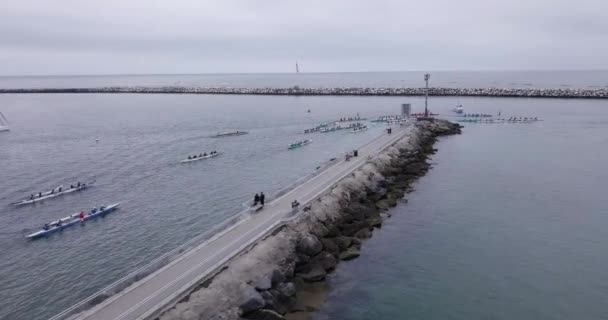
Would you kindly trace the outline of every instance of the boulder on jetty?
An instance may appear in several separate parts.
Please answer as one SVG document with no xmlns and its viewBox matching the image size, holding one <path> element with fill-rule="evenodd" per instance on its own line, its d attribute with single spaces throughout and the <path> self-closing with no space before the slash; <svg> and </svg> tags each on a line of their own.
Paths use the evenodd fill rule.
<svg viewBox="0 0 608 320">
<path fill-rule="evenodd" d="M 397 201 L 411 188 L 410 184 L 428 171 L 427 157 L 434 152 L 432 147 L 438 136 L 460 133 L 461 126 L 442 120 L 418 122 L 410 135 L 399 141 L 379 155 L 371 159 L 351 175 L 343 179 L 318 199 L 312 202 L 310 210 L 302 213 L 271 235 L 260 241 L 230 261 L 228 266 L 191 292 L 182 300 L 159 316 L 159 320 L 231 319 L 283 319 L 285 314 L 297 311 L 310 311 L 311 307 L 303 299 L 311 298 L 309 288 L 322 284 L 328 273 L 333 271 L 340 262 L 355 259 L 361 254 L 362 242 L 371 237 L 372 231 L 390 217 L 389 208 L 397 205 Z"/>
</svg>

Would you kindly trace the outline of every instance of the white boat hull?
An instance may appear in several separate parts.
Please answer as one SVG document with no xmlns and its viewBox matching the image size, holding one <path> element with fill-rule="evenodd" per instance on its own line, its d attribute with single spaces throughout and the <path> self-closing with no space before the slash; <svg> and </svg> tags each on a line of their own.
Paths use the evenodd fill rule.
<svg viewBox="0 0 608 320">
<path fill-rule="evenodd" d="M 80 187 L 76 187 L 69 189 L 62 189 L 62 192 L 56 191 L 60 188 L 52 189 L 55 190 L 52 194 L 50 191 L 43 193 L 41 197 L 36 197 L 33 199 L 26 199 L 12 204 L 18 206 L 35 203 L 41 201 L 58 197 L 63 195 L 72 193 L 78 191 L 84 190 L 95 182 L 91 182 L 86 184 L 82 184 Z"/>
</svg>

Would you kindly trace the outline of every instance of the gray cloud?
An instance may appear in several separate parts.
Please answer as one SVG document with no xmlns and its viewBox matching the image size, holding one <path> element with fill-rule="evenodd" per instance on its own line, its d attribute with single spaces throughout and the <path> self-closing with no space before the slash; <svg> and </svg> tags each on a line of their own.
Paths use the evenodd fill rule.
<svg viewBox="0 0 608 320">
<path fill-rule="evenodd" d="M 2 74 L 91 74 L 158 73 L 257 72 L 292 72 L 294 60 L 299 60 L 304 71 L 314 72 L 388 70 L 579 69 L 608 68 L 605 57 L 608 53 L 608 23 L 602 15 L 608 7 L 602 0 L 581 0 L 574 4 L 566 0 L 504 1 L 489 0 L 379 1 L 336 0 L 286 1 L 271 0 L 261 1 L 234 0 L 216 1 L 92 0 L 86 1 L 64 0 L 19 0 L 0 4 L 0 62 Z"/>
</svg>

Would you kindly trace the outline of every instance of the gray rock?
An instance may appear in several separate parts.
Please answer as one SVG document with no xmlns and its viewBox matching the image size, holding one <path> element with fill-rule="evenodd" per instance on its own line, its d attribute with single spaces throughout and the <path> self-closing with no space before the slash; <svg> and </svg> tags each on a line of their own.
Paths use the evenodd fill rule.
<svg viewBox="0 0 608 320">
<path fill-rule="evenodd" d="M 302 279 L 303 280 L 307 282 L 316 282 L 325 279 L 327 273 L 326 272 L 324 268 L 320 265 L 314 265 L 309 272 L 300 275 Z"/>
<path fill-rule="evenodd" d="M 405 188 L 403 189 L 395 189 L 390 192 L 388 196 L 391 199 L 398 200 L 404 197 L 405 193 Z"/>
<path fill-rule="evenodd" d="M 271 275 L 264 275 L 260 277 L 255 281 L 254 282 L 254 286 L 256 290 L 261 291 L 267 290 L 271 288 L 272 288 Z"/>
<path fill-rule="evenodd" d="M 318 239 L 315 235 L 307 235 L 302 237 L 298 243 L 296 248 L 298 252 L 300 252 L 309 256 L 313 256 L 317 254 L 322 251 L 323 247 L 322 243 Z"/>
<path fill-rule="evenodd" d="M 261 291 L 260 294 L 264 300 L 265 301 L 265 305 L 264 308 L 271 309 L 275 309 L 276 305 L 277 304 L 274 296 L 268 291 Z"/>
<path fill-rule="evenodd" d="M 285 318 L 280 314 L 273 310 L 263 309 L 259 309 L 246 315 L 245 319 L 260 320 L 285 320 Z"/>
<path fill-rule="evenodd" d="M 294 284 L 295 283 L 289 282 L 285 283 L 282 283 L 277 286 L 277 290 L 279 293 L 285 297 L 291 297 L 295 295 L 296 293 L 296 288 Z"/>
<path fill-rule="evenodd" d="M 326 235 L 326 237 L 330 238 L 340 236 L 341 234 L 339 228 L 333 224 L 332 224 L 328 226 L 327 227 L 326 225 L 328 232 Z"/>
<path fill-rule="evenodd" d="M 349 224 L 341 225 L 342 233 L 343 234 L 347 236 L 352 236 L 357 232 L 362 229 L 369 226 L 366 222 L 362 221 L 358 222 L 354 222 Z"/>
<path fill-rule="evenodd" d="M 280 271 L 276 269 L 271 273 L 270 280 L 271 278 L 271 286 L 274 287 L 280 283 L 284 282 L 285 280 L 285 275 Z"/>
<path fill-rule="evenodd" d="M 386 198 L 388 199 L 381 200 L 377 202 L 376 203 L 376 207 L 381 210 L 387 210 L 391 207 L 395 207 L 396 205 L 397 204 L 395 199 L 391 198 Z"/>
<path fill-rule="evenodd" d="M 368 222 L 370 226 L 377 228 L 380 228 L 382 225 L 382 218 L 378 217 L 373 217 L 375 218 L 371 218 L 367 219 L 367 223 Z"/>
<path fill-rule="evenodd" d="M 324 237 L 328 235 L 329 231 L 325 225 L 321 223 L 316 223 L 311 232 L 313 234 L 318 238 L 320 238 Z"/>
<path fill-rule="evenodd" d="M 321 265 L 324 269 L 324 270 L 329 271 L 334 270 L 337 264 L 337 261 L 335 257 L 331 254 L 327 252 L 323 252 L 313 258 L 313 263 Z"/>
<path fill-rule="evenodd" d="M 244 315 L 253 311 L 263 308 L 266 303 L 263 297 L 252 287 L 248 287 L 244 292 L 245 298 L 244 302 L 239 306 L 240 312 Z"/>
<path fill-rule="evenodd" d="M 362 239 L 367 239 L 371 237 L 372 235 L 371 231 L 367 228 L 363 229 L 354 234 L 355 238 Z"/>
<path fill-rule="evenodd" d="M 355 221 L 360 221 L 364 219 L 365 217 L 365 215 L 363 211 L 359 210 L 349 210 L 350 214 Z"/>
<path fill-rule="evenodd" d="M 323 245 L 325 250 L 333 255 L 337 257 L 339 255 L 340 249 L 336 243 L 335 242 L 335 241 L 329 238 L 322 238 L 321 241 Z"/>
<path fill-rule="evenodd" d="M 339 258 L 342 260 L 346 261 L 351 260 L 360 256 L 360 250 L 352 247 L 347 250 L 341 253 Z"/>
<path fill-rule="evenodd" d="M 352 243 L 352 239 L 351 237 L 341 236 L 336 238 L 335 237 L 335 241 L 340 250 L 343 251 L 347 250 L 350 247 Z"/>
</svg>

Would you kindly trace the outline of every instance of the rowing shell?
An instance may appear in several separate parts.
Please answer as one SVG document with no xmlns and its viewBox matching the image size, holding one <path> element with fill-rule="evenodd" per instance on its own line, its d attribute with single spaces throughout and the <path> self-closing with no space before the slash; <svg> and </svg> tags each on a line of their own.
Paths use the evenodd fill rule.
<svg viewBox="0 0 608 320">
<path fill-rule="evenodd" d="M 198 157 L 190 159 L 185 159 L 180 162 L 182 163 L 186 163 L 200 160 L 212 158 L 221 154 L 223 152 L 218 152 L 214 154 L 210 154 L 206 156 Z"/>
<path fill-rule="evenodd" d="M 41 201 L 45 200 L 50 199 L 74 192 L 83 190 L 89 187 L 95 181 L 83 184 L 79 187 L 75 187 L 70 189 L 64 189 L 60 192 L 58 191 L 54 191 L 52 194 L 50 191 L 43 193 L 42 197 L 38 197 L 33 199 L 27 199 L 13 203 L 13 205 L 18 206 L 35 203 Z M 57 188 L 52 190 L 57 190 L 60 188 Z"/>
<path fill-rule="evenodd" d="M 288 149 L 293 149 L 298 148 L 302 146 L 306 145 L 312 142 L 312 140 L 308 139 L 306 140 L 305 140 L 300 143 L 293 143 L 288 145 Z"/>
<path fill-rule="evenodd" d="M 43 237 L 49 235 L 58 231 L 72 226 L 77 224 L 82 223 L 87 220 L 102 216 L 118 208 L 121 203 L 117 203 L 108 206 L 103 209 L 96 212 L 87 214 L 83 219 L 79 218 L 79 213 L 74 214 L 50 223 L 50 228 L 47 230 L 43 229 L 37 232 L 27 235 L 26 238 L 31 239 L 35 239 Z M 59 221 L 61 224 L 59 225 Z"/>
</svg>

